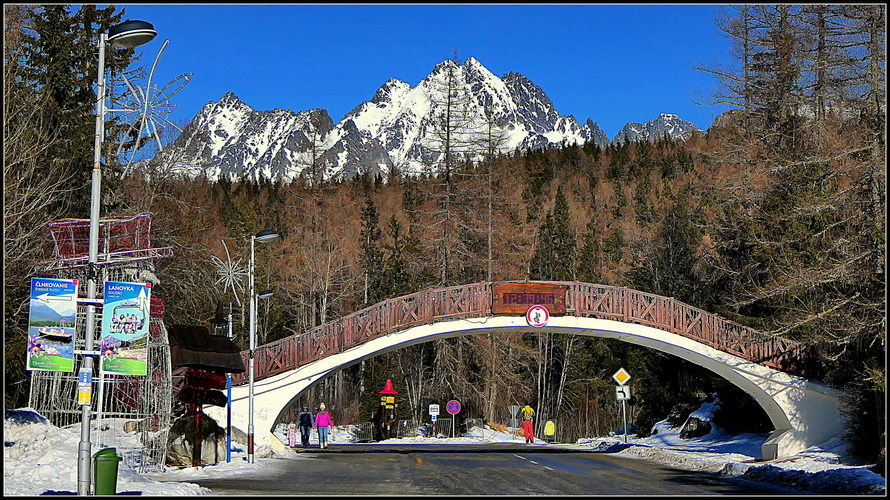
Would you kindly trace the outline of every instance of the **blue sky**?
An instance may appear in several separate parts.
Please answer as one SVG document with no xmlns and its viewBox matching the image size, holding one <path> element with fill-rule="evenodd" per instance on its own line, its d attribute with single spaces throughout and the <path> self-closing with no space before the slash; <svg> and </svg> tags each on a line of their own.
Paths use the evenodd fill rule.
<svg viewBox="0 0 890 500">
<path fill-rule="evenodd" d="M 709 95 L 716 84 L 711 76 L 693 69 L 693 65 L 728 59 L 729 42 L 719 34 L 713 19 L 721 5 L 629 4 L 625 5 L 569 4 L 559 5 L 507 4 L 475 5 L 438 4 L 331 4 L 327 5 L 293 4 L 240 5 L 236 4 L 114 4 L 125 9 L 125 18 L 151 22 L 159 36 L 141 48 L 143 64 L 150 66 L 165 40 L 170 39 L 155 73 L 155 82 L 162 86 L 183 73 L 194 73 L 190 83 L 171 100 L 178 108 L 169 117 L 177 124 L 188 123 L 207 102 L 216 101 L 231 91 L 253 109 L 262 111 L 280 108 L 298 111 L 316 108 L 326 109 L 335 123 L 361 102 L 370 100 L 379 86 L 393 76 L 415 87 L 440 62 L 457 54 L 459 61 L 473 56 L 499 78 L 510 71 L 523 74 L 547 93 L 560 115 L 573 115 L 582 124 L 589 116 L 612 139 L 626 122 L 645 122 L 663 113 L 673 113 L 705 129 L 724 108 L 696 104 L 701 94 Z"/>
</svg>

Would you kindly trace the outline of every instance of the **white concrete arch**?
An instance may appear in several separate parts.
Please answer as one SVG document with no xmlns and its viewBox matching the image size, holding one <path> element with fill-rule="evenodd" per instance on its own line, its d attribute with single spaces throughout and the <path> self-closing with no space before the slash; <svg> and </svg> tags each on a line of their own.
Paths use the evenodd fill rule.
<svg viewBox="0 0 890 500">
<path fill-rule="evenodd" d="M 531 331 L 585 335 L 615 339 L 662 351 L 679 357 L 708 369 L 744 390 L 765 410 L 776 429 L 762 447 L 762 459 L 772 459 L 792 455 L 808 447 L 825 441 L 842 433 L 847 428 L 841 410 L 841 393 L 823 384 L 748 361 L 685 337 L 647 326 L 602 319 L 569 316 L 551 317 L 545 327 L 530 328 L 523 317 L 497 316 L 479 318 L 442 321 L 411 327 L 399 332 L 380 337 L 346 351 L 331 355 L 293 370 L 257 381 L 254 389 L 256 444 L 280 447 L 280 442 L 271 432 L 280 413 L 292 398 L 331 372 L 359 361 L 399 348 L 440 338 L 485 333 Z M 232 388 L 232 426 L 246 432 L 248 421 L 248 384 Z M 219 422 L 225 422 L 226 408 L 207 406 L 204 412 Z"/>
</svg>

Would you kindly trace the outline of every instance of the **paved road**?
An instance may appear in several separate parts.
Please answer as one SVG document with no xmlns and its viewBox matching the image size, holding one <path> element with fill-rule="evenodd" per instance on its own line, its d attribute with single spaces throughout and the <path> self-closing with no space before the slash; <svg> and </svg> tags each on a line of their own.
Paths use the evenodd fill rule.
<svg viewBox="0 0 890 500">
<path fill-rule="evenodd" d="M 329 445 L 327 450 L 299 450 L 297 459 L 284 458 L 277 460 L 264 476 L 240 476 L 229 479 L 189 479 L 219 495 L 574 495 L 761 495 L 794 494 L 789 491 L 714 474 L 673 470 L 649 461 L 619 458 L 609 454 L 560 449 L 555 447 L 500 444 L 472 445 Z"/>
</svg>

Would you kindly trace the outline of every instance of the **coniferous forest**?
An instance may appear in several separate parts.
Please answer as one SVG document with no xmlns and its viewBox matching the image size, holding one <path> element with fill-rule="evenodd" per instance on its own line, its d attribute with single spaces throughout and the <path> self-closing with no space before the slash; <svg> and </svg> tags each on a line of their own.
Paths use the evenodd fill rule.
<svg viewBox="0 0 890 500">
<path fill-rule="evenodd" d="M 482 147 L 474 157 L 444 140 L 439 146 L 445 160 L 424 176 L 358 177 L 336 182 L 230 179 L 217 182 L 164 175 L 167 166 L 155 163 L 125 178 L 110 159 L 103 184 L 102 214 L 153 212 L 153 244 L 173 247 L 174 257 L 157 262 L 155 292 L 164 298 L 167 323 L 210 325 L 217 311 L 236 300 L 219 285 L 214 257 L 226 260 L 222 240 L 245 267 L 251 236 L 261 229 L 274 228 L 283 238 L 256 248 L 257 289 L 275 289 L 273 299 L 260 302 L 258 344 L 286 337 L 388 299 L 430 288 L 500 280 L 578 281 L 623 286 L 676 299 L 770 334 L 804 342 L 818 352 L 821 380 L 850 394 L 851 440 L 857 453 L 882 465 L 885 453 L 886 309 L 886 156 L 885 7 L 881 5 L 762 5 L 726 7 L 714 23 L 733 43 L 733 67 L 699 66 L 719 83 L 701 103 L 731 106 L 709 129 L 684 142 L 665 139 L 609 145 L 552 145 L 545 149 L 496 153 Z M 508 422 L 507 405 L 531 403 L 542 420 L 553 419 L 565 441 L 607 433 L 622 425 L 611 376 L 621 366 L 634 376 L 634 402 L 628 416 L 640 431 L 716 392 L 725 406 L 717 421 L 728 430 L 766 432 L 771 428 L 765 414 L 745 393 L 700 367 L 662 353 L 608 339 L 540 333 L 506 333 L 437 340 L 380 355 L 334 373 L 310 389 L 309 402 L 325 401 L 342 422 L 370 421 L 386 379 L 393 379 L 401 418 L 425 418 L 428 404 L 460 399 L 464 415 L 502 424 Z M 32 8 L 5 4 L 4 83 L 4 280 L 5 403 L 8 408 L 28 405 L 29 374 L 24 371 L 29 285 L 35 263 L 52 257 L 52 243 L 45 224 L 65 217 L 86 218 L 89 206 L 95 100 L 93 47 L 98 32 L 119 21 L 120 13 L 85 5 L 74 15 L 63 5 Z M 247 349 L 247 310 L 235 308 L 235 341 Z M 109 55 L 117 71 L 141 65 L 130 49 Z"/>
</svg>

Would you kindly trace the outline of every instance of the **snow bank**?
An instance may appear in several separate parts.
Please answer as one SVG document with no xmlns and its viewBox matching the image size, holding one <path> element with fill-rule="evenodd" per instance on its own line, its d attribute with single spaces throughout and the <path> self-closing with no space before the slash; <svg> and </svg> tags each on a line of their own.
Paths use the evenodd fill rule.
<svg viewBox="0 0 890 500">
<path fill-rule="evenodd" d="M 4 422 L 4 496 L 29 496 L 47 494 L 77 494 L 78 447 L 80 439 L 80 424 L 59 429 L 30 408 L 6 411 Z M 117 483 L 117 493 L 149 495 L 200 495 L 209 494 L 210 490 L 191 483 L 162 483 L 149 479 L 120 462 Z M 99 451 L 93 446 L 92 453 Z"/>
<path fill-rule="evenodd" d="M 684 440 L 679 438 L 678 431 L 663 421 L 654 426 L 655 434 L 646 438 L 629 435 L 625 444 L 624 436 L 612 435 L 600 438 L 582 439 L 574 443 L 538 444 L 571 450 L 610 453 L 626 458 L 651 460 L 681 470 L 713 472 L 759 482 L 779 485 L 802 493 L 876 495 L 886 495 L 886 480 L 849 456 L 847 443 L 836 439 L 808 449 L 795 456 L 766 463 L 756 461 L 766 435 L 729 435 L 715 427 L 707 436 Z M 4 496 L 29 496 L 45 494 L 75 494 L 77 489 L 77 449 L 80 437 L 80 424 L 58 429 L 30 408 L 7 411 L 4 423 Z M 169 467 L 167 472 L 140 474 L 120 461 L 117 489 L 118 494 L 172 496 L 209 495 L 212 491 L 187 481 L 207 478 L 265 474 L 281 464 L 280 458 L 310 459 L 294 451 L 275 452 L 266 447 L 257 447 L 255 464 L 246 463 L 246 450 L 236 443 L 231 462 L 200 467 Z M 519 443 L 515 436 L 485 427 L 483 431 L 455 438 L 412 437 L 386 440 L 377 444 L 450 444 Z M 334 433 L 338 445 L 351 442 L 352 436 L 342 428 Z M 710 418 L 706 407 L 697 416 Z M 91 452 L 99 451 L 94 444 Z"/>
</svg>

